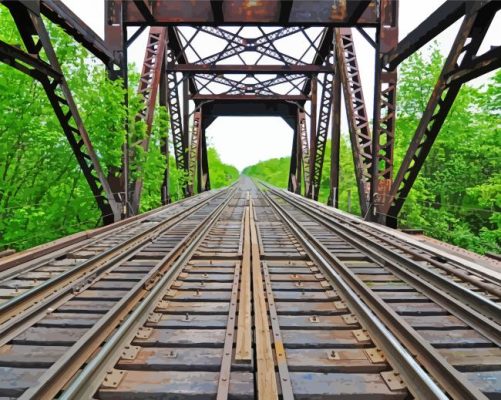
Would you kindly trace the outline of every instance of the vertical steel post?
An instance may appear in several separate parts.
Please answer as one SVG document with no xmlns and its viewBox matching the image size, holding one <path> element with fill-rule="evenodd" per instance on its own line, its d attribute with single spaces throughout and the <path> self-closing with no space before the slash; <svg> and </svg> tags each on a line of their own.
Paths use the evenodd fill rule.
<svg viewBox="0 0 501 400">
<path fill-rule="evenodd" d="M 383 63 L 383 55 L 395 48 L 398 43 L 398 0 L 381 0 L 379 4 L 380 22 L 376 30 L 375 78 L 374 97 L 374 108 L 372 138 L 372 158 L 369 202 L 370 210 L 366 218 L 377 222 L 385 223 L 384 206 L 387 201 L 393 178 L 393 155 L 395 135 L 396 99 L 397 73 L 396 68 L 391 70 Z"/>
<path fill-rule="evenodd" d="M 206 191 L 210 190 L 210 179 L 209 170 L 208 153 L 206 133 L 205 125 L 204 125 L 202 121 L 201 141 L 201 152 L 200 157 L 201 155 L 201 191 Z M 203 110 L 202 112 L 202 120 L 203 122 Z"/>
<path fill-rule="evenodd" d="M 123 157 L 122 170 L 124 193 L 123 215 L 126 219 L 130 214 L 129 189 L 129 143 L 130 139 L 129 130 L 129 101 L 128 88 L 129 90 L 128 81 L 128 67 L 127 26 L 123 23 L 121 24 L 122 32 L 122 75 L 124 90 L 124 106 L 126 110 L 125 123 L 125 138 L 123 146 Z M 122 7 L 122 22 L 127 19 L 127 7 Z"/>
<path fill-rule="evenodd" d="M 127 82 L 124 78 L 124 73 L 127 69 L 127 56 L 124 57 L 124 48 L 126 49 L 127 37 L 123 22 L 125 14 L 122 0 L 110 0 L 104 2 L 105 11 L 104 38 L 106 45 L 113 53 L 120 63 L 117 70 L 112 63 L 106 66 L 108 75 L 111 80 L 122 79 L 124 89 L 127 91 Z M 109 166 L 107 178 L 116 201 L 121 203 L 121 218 L 126 218 L 128 199 L 125 198 L 128 194 L 125 187 L 124 165 L 126 147 L 124 142 L 122 146 L 122 155 L 120 165 Z M 127 101 L 126 102 L 127 92 L 124 98 L 124 107 L 126 107 Z M 124 119 L 124 127 L 127 132 L 127 121 Z"/>
<path fill-rule="evenodd" d="M 301 129 L 299 116 L 301 112 L 298 107 L 296 121 L 296 135 L 295 133 L 297 150 L 296 155 L 296 178 L 297 182 L 296 189 L 296 194 L 301 194 L 302 190 L 301 186 L 302 186 L 303 165 L 302 142 L 300 133 L 300 129 Z"/>
<path fill-rule="evenodd" d="M 166 40 L 166 28 L 162 27 L 151 27 L 148 36 L 142 70 L 138 87 L 138 93 L 142 98 L 144 106 L 136 116 L 136 122 L 143 120 L 146 125 L 145 137 L 138 138 L 140 140 L 133 145 L 139 145 L 146 154 L 149 149 L 157 97 L 164 56 Z M 135 179 L 131 180 L 132 197 L 131 206 L 132 212 L 135 214 L 139 213 L 141 197 L 143 186 L 143 178 L 139 176 Z M 139 175 L 143 169 L 141 165 L 136 165 L 135 172 Z M 137 153 L 133 155 L 137 156 Z"/>
<path fill-rule="evenodd" d="M 296 120 L 296 126 L 293 133 L 292 145 L 290 161 L 289 179 L 288 184 L 288 190 L 295 193 L 297 185 L 297 156 L 298 148 L 297 143 L 298 145 L 297 134 L 297 118 Z"/>
<path fill-rule="evenodd" d="M 167 126 L 165 134 L 161 137 L 160 147 L 161 151 L 166 160 L 165 168 L 163 175 L 163 180 L 160 191 L 161 191 L 161 201 L 163 205 L 169 204 L 170 200 L 169 185 L 169 173 L 170 169 L 169 164 L 170 160 L 169 147 L 169 130 Z M 166 61 L 167 57 L 164 52 L 164 61 L 162 67 L 162 72 L 160 76 L 159 98 L 159 102 L 160 106 L 165 108 L 168 112 L 167 101 L 168 94 L 167 83 L 167 79 L 165 71 L 166 65 Z"/>
<path fill-rule="evenodd" d="M 182 84 L 182 100 L 183 130 L 182 135 L 183 145 L 185 149 L 189 149 L 190 138 L 189 111 L 189 79 L 187 74 L 183 75 Z M 185 195 L 189 196 L 193 195 L 194 182 L 191 182 L 192 187 L 191 192 L 187 184 L 185 187 Z M 190 178 L 194 179 L 194 175 Z"/>
<path fill-rule="evenodd" d="M 308 181 L 305 181 L 305 192 L 306 197 L 310 198 L 314 197 L 313 177 L 314 165 L 316 150 L 317 116 L 317 96 L 318 88 L 317 75 L 312 75 L 311 82 L 311 100 L 310 123 L 310 135 L 309 168 Z"/>
<path fill-rule="evenodd" d="M 330 191 L 328 201 L 328 205 L 338 208 L 339 204 L 339 186 L 340 164 L 340 149 L 341 127 L 340 123 L 341 107 L 341 82 L 337 64 L 337 58 L 335 55 L 334 68 L 332 104 L 332 108 L 331 147 L 330 181 Z"/>
</svg>

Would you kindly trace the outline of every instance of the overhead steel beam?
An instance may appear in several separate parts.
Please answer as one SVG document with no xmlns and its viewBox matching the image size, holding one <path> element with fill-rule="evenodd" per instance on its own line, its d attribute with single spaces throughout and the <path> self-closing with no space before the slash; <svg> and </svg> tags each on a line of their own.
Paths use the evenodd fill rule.
<svg viewBox="0 0 501 400">
<path fill-rule="evenodd" d="M 40 0 L 40 12 L 52 22 L 58 25 L 94 55 L 107 65 L 110 64 L 120 65 L 121 61 L 119 56 L 110 49 L 99 35 L 97 34 L 75 14 L 61 1 L 51 0 Z"/>
<path fill-rule="evenodd" d="M 151 23 L 154 21 L 154 17 L 153 17 L 151 5 L 149 0 L 133 0 L 133 2 L 145 20 L 146 21 Z"/>
<path fill-rule="evenodd" d="M 32 8 L 20 2 L 3 2 L 9 9 L 28 53 L 34 57 L 40 59 L 41 53 L 44 53 L 52 70 L 59 75 L 56 79 L 49 75 L 40 75 L 37 79 L 41 82 L 80 167 L 95 198 L 97 205 L 101 212 L 103 223 L 108 224 L 120 219 L 120 208 L 115 199 L 101 167 L 87 132 L 80 117 L 77 107 L 63 74 L 57 57 L 42 19 Z"/>
<path fill-rule="evenodd" d="M 377 16 L 375 8 L 375 1 L 361 1 L 357 0 L 332 2 L 332 0 L 305 0 L 283 1 L 279 0 L 257 1 L 225 0 L 220 7 L 217 1 L 197 0 L 191 0 L 188 8 L 185 0 L 170 0 L 152 2 L 151 13 L 154 19 L 153 25 L 208 25 L 212 26 L 221 25 L 236 25 L 253 26 L 257 25 L 280 26 L 300 25 L 305 26 L 374 26 L 377 22 Z M 127 1 L 127 16 L 126 25 L 142 25 L 150 23 L 143 13 L 132 3 Z"/>
<path fill-rule="evenodd" d="M 136 122 L 141 120 L 145 122 L 146 126 L 145 136 L 138 141 L 135 145 L 139 145 L 146 154 L 148 152 L 152 129 L 157 96 L 164 57 L 166 42 L 166 28 L 162 27 L 151 27 L 149 31 L 141 75 L 138 87 L 138 93 L 143 99 L 144 107 L 136 117 Z M 131 187 L 133 188 L 131 209 L 133 214 L 138 214 L 140 206 L 140 202 L 143 185 L 143 179 L 140 177 L 133 181 Z M 136 166 L 136 174 L 140 176 L 142 169 L 140 165 Z"/>
<path fill-rule="evenodd" d="M 501 2 L 495 1 L 473 2 L 467 4 L 468 9 L 430 98 L 390 191 L 388 201 L 385 206 L 385 212 L 388 216 L 386 221 L 388 225 L 395 227 L 397 223 L 397 217 L 410 191 L 457 96 L 462 84 L 460 80 L 449 81 L 447 77 L 456 70 L 464 68 L 468 63 L 472 63 L 477 52 L 497 11 L 501 8 Z"/>
<path fill-rule="evenodd" d="M 340 28 L 335 30 L 336 60 L 337 58 L 339 75 L 342 83 L 351 144 L 354 162 L 360 206 L 363 215 L 366 215 L 368 208 L 371 173 L 372 158 L 371 143 L 372 138 L 366 109 L 361 80 L 353 39 L 352 33 L 350 28 Z"/>
<path fill-rule="evenodd" d="M 465 14 L 465 7 L 466 1 L 456 0 L 447 0 L 403 39 L 399 42 L 397 46 L 389 51 L 384 57 L 384 62 L 390 70 L 396 68 L 400 63 L 458 20 Z"/>
<path fill-rule="evenodd" d="M 250 95 L 232 94 L 195 94 L 190 96 L 190 99 L 198 101 L 223 101 L 227 100 L 240 101 L 283 101 L 292 101 L 290 102 L 302 101 L 303 102 L 311 98 L 306 95 L 278 95 L 273 94 L 267 95 L 256 95 L 248 94 Z"/>
<path fill-rule="evenodd" d="M 212 14 L 214 22 L 218 25 L 220 25 L 224 23 L 223 2 L 223 0 L 210 0 L 211 4 Z"/>
<path fill-rule="evenodd" d="M 298 74 L 308 74 L 308 75 L 328 72 L 332 71 L 332 65 L 313 65 L 309 64 L 301 65 L 247 65 L 209 64 L 180 64 L 168 63 L 166 70 L 170 72 L 171 71 L 198 74 L 208 74 L 212 73 L 217 74 Z"/>
</svg>

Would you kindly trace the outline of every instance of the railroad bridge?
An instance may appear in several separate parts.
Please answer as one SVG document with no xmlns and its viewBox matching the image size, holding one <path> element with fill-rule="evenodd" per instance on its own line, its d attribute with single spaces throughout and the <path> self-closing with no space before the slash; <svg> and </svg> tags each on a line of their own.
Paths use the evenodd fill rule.
<svg viewBox="0 0 501 400">
<path fill-rule="evenodd" d="M 61 2 L 52 0 L 2 0 L 0 6 L 8 8 L 23 41 L 22 47 L 0 41 L 0 59 L 41 83 L 100 210 L 104 226 L 0 259 L 0 398 L 45 399 L 410 399 L 501 399 L 501 264 L 492 260 L 396 231 L 399 213 L 463 84 L 501 66 L 500 46 L 477 54 L 501 1 L 446 1 L 404 38 L 398 41 L 398 0 L 286 0 L 105 1 L 105 35 L 102 39 Z M 161 146 L 167 160 L 172 147 L 177 168 L 186 172 L 185 199 L 169 205 L 169 167 L 165 166 L 161 208 L 139 214 L 143 181 L 130 171 L 133 143 L 126 139 L 121 164 L 103 171 L 53 47 L 43 19 L 53 21 L 105 64 L 110 79 L 118 79 L 128 89 L 128 47 L 147 29 L 148 37 L 138 91 L 145 103 L 135 119 L 145 121 L 147 131 L 139 145 L 148 152 L 157 102 L 170 113 L 170 131 L 163 134 Z M 288 191 L 243 177 L 225 189 L 211 190 L 205 129 L 219 116 L 274 116 L 283 118 L 293 131 Z M 462 23 L 401 165 L 394 172 L 397 68 L 401 62 L 460 19 Z M 339 159 L 342 96 L 345 105 L 362 219 L 338 210 Z M 357 30 L 374 50 L 374 114 L 367 113 L 352 30 Z M 328 205 L 317 203 L 327 142 L 331 138 L 330 193 Z M 219 42 L 219 51 L 208 55 L 201 49 L 208 37 Z M 292 53 L 283 43 L 301 43 L 306 45 Z"/>
</svg>

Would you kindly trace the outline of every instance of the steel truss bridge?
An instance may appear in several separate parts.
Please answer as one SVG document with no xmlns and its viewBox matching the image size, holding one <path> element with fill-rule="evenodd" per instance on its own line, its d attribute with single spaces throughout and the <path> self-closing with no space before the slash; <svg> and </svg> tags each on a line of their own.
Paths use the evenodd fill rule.
<svg viewBox="0 0 501 400">
<path fill-rule="evenodd" d="M 500 46 L 477 54 L 501 1 L 446 1 L 402 41 L 398 41 L 397 1 L 276 1 L 272 0 L 106 1 L 105 40 L 101 39 L 60 1 L 0 1 L 11 12 L 24 46 L 0 42 L 0 59 L 41 83 L 100 208 L 105 226 L 60 239 L 19 253 L 0 255 L 0 399 L 31 399 L 322 400 L 367 399 L 480 400 L 501 398 L 501 262 L 422 237 L 418 239 L 394 229 L 399 212 L 463 83 L 501 66 Z M 106 65 L 110 78 L 127 80 L 127 49 L 144 30 L 150 29 L 138 91 L 145 103 L 135 121 L 145 121 L 148 130 L 141 142 L 124 144 L 122 162 L 104 173 L 61 69 L 42 16 L 59 25 Z M 205 130 L 218 116 L 281 116 L 293 130 L 288 191 L 245 177 L 223 189 L 211 190 Z M 460 18 L 461 25 L 400 169 L 394 172 L 393 149 L 395 135 L 397 67 L 402 61 Z M 169 111 L 171 128 L 160 143 L 166 156 L 172 147 L 178 168 L 187 172 L 186 198 L 169 205 L 168 166 L 161 188 L 163 207 L 139 214 L 143 181 L 131 179 L 132 144 L 149 151 L 156 102 Z M 361 208 L 366 220 L 338 210 L 340 121 L 343 92 Z M 375 50 L 374 116 L 367 115 L 352 29 L 357 29 Z M 316 202 L 328 136 L 332 139 L 329 206 Z"/>
<path fill-rule="evenodd" d="M 10 10 L 26 50 L 0 41 L 0 59 L 39 81 L 43 87 L 107 224 L 139 212 L 143 182 L 131 178 L 130 165 L 135 155 L 127 137 L 121 165 L 112 166 L 105 175 L 81 118 L 56 56 L 42 16 L 59 25 L 106 65 L 112 79 L 122 78 L 124 86 L 128 87 L 127 68 L 128 48 L 144 30 L 149 32 L 138 90 L 144 101 L 144 108 L 135 118 L 147 123 L 146 137 L 137 143 L 148 152 L 156 102 L 169 111 L 171 138 L 177 167 L 187 173 L 186 196 L 211 189 L 205 129 L 219 116 L 277 116 L 283 118 L 294 132 L 288 186 L 291 191 L 317 200 L 321 180 L 327 139 L 332 139 L 329 204 L 336 207 L 338 202 L 341 95 L 343 91 L 361 212 L 366 218 L 396 228 L 398 216 L 463 83 L 501 66 L 501 51 L 499 45 L 479 55 L 478 50 L 501 3 L 497 1 L 446 1 L 406 37 L 398 42 L 398 0 L 357 1 L 251 0 L 135 1 L 105 0 L 105 36 L 103 40 L 61 2 L 52 0 L 4 1 L 0 3 Z M 401 165 L 396 171 L 393 152 L 395 139 L 397 68 L 401 62 L 461 18 L 462 23 Z M 367 95 L 374 97 L 374 114 L 368 116 L 352 29 L 356 29 L 375 50 L 374 91 Z M 160 192 L 165 205 L 168 201 L 168 165 Z M 161 146 L 165 156 L 170 152 L 166 131 Z M 205 54 L 208 41 L 214 45 L 215 54 Z"/>
</svg>

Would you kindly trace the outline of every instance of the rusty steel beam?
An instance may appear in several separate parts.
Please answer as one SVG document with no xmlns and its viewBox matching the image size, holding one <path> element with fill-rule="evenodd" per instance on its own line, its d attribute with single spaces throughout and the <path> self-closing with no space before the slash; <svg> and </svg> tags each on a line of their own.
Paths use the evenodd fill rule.
<svg viewBox="0 0 501 400">
<path fill-rule="evenodd" d="M 298 160 L 298 140 L 297 129 L 295 129 L 293 135 L 291 150 L 290 163 L 288 183 L 288 190 L 292 192 L 296 193 L 298 180 L 297 182 Z"/>
<path fill-rule="evenodd" d="M 369 205 L 371 210 L 366 217 L 371 220 L 384 223 L 385 219 L 384 210 L 384 204 L 387 200 L 393 177 L 396 111 L 397 69 L 387 69 L 383 62 L 383 54 L 395 48 L 398 42 L 398 0 L 380 0 L 380 24 L 376 30 L 376 45 L 374 103 L 372 146 L 372 157 Z"/>
<path fill-rule="evenodd" d="M 0 61 L 1 61 L 38 80 L 48 77 L 53 79 L 58 82 L 60 82 L 62 78 L 61 73 L 57 71 L 49 64 L 39 58 L 36 58 L 17 47 L 8 44 L 0 40 Z"/>
<path fill-rule="evenodd" d="M 198 165 L 198 193 L 210 190 L 211 186 L 210 185 L 209 164 L 208 159 L 208 153 L 206 135 L 206 131 L 202 126 L 201 135 L 201 142 L 200 155 Z"/>
<path fill-rule="evenodd" d="M 160 138 L 160 150 L 163 157 L 165 157 L 165 164 L 162 183 L 160 189 L 162 205 L 170 204 L 170 189 L 169 185 L 170 171 L 170 162 L 169 139 L 169 129 L 167 128 Z M 165 72 L 160 74 L 159 93 L 159 104 L 168 114 L 168 104 L 167 106 L 168 92 Z M 167 59 L 165 50 L 164 53 L 162 71 L 164 71 Z"/>
<path fill-rule="evenodd" d="M 40 0 L 40 12 L 52 22 L 58 25 L 94 55 L 107 65 L 120 65 L 121 61 L 120 57 L 107 46 L 106 42 L 65 5 L 62 1 L 48 0 Z"/>
<path fill-rule="evenodd" d="M 245 65 L 237 64 L 233 65 L 223 64 L 180 64 L 168 63 L 166 70 L 168 71 L 198 74 L 208 74 L 212 73 L 217 74 L 306 74 L 308 75 L 329 72 L 333 70 L 331 65 L 313 65 L 309 64 L 301 65 Z"/>
<path fill-rule="evenodd" d="M 145 25 L 149 24 L 158 25 L 208 25 L 212 26 L 221 25 L 236 25 L 253 26 L 257 25 L 276 26 L 288 26 L 292 25 L 315 26 L 375 26 L 377 19 L 375 1 L 341 0 L 333 3 L 332 0 L 295 0 L 291 2 L 278 0 L 259 1 L 225 0 L 220 6 L 218 1 L 192 0 L 187 8 L 185 0 L 171 0 L 152 2 L 151 13 L 154 21 L 149 20 L 136 6 L 133 2 L 125 2 L 127 9 L 126 25 Z"/>
<path fill-rule="evenodd" d="M 371 134 L 362 87 L 361 79 L 356 56 L 352 33 L 350 28 L 337 28 L 335 33 L 336 55 L 339 73 L 343 89 L 352 150 L 355 167 L 355 172 L 359 196 L 360 207 L 363 215 L 366 215 L 368 208 L 369 187 L 371 178 L 372 155 L 371 150 Z"/>
<path fill-rule="evenodd" d="M 314 164 L 316 156 L 316 146 L 317 138 L 316 140 L 317 126 L 317 107 L 318 109 L 317 101 L 318 83 L 318 79 L 316 75 L 313 75 L 310 80 L 311 93 L 310 94 L 311 99 L 310 103 L 311 107 L 310 112 L 310 128 L 309 151 L 309 167 L 308 180 L 305 179 L 305 193 L 306 197 L 311 198 L 314 196 L 313 191 L 313 178 Z"/>
<path fill-rule="evenodd" d="M 190 96 L 190 99 L 197 101 L 223 101 L 227 100 L 242 101 L 289 101 L 293 102 L 300 101 L 307 101 L 310 97 L 306 95 L 280 95 L 276 94 L 264 95 L 256 95 L 248 94 L 250 95 L 234 94 L 194 94 Z"/>
<path fill-rule="evenodd" d="M 325 150 L 327 139 L 333 100 L 333 86 L 334 72 L 332 69 L 330 73 L 326 73 L 323 80 L 319 114 L 318 117 L 318 125 L 316 137 L 315 152 L 314 156 L 312 155 L 313 160 L 312 185 L 311 196 L 314 200 L 318 200 L 319 191 L 321 184 L 322 172 L 325 154 Z"/>
<path fill-rule="evenodd" d="M 75 102 L 62 72 L 60 65 L 41 16 L 21 2 L 8 2 L 4 3 L 9 9 L 28 53 L 39 60 L 43 51 L 51 68 L 60 76 L 56 79 L 49 75 L 41 75 L 37 78 L 41 83 L 47 95 L 80 167 L 95 198 L 97 205 L 101 212 L 103 223 L 108 224 L 120 219 L 120 208 L 115 201 L 108 182 L 105 177 L 90 139 L 81 119 Z"/>
<path fill-rule="evenodd" d="M 329 188 L 329 195 L 327 203 L 329 205 L 338 208 L 339 204 L 339 187 L 340 165 L 340 150 L 341 128 L 341 82 L 337 67 L 334 72 L 332 94 L 332 106 L 331 139 L 331 156 Z"/>
<path fill-rule="evenodd" d="M 135 0 L 131 1 L 133 2 L 146 22 L 150 22 L 151 24 L 154 20 L 154 17 L 153 17 L 151 5 L 149 0 Z"/>
<path fill-rule="evenodd" d="M 304 195 L 307 196 L 308 192 L 308 187 L 310 180 L 311 168 L 310 157 L 310 153 L 308 141 L 308 134 L 307 130 L 306 117 L 304 111 L 298 111 L 298 137 L 301 151 L 302 171 L 305 186 Z M 301 172 L 299 170 L 299 175 Z"/>
<path fill-rule="evenodd" d="M 141 120 L 145 122 L 146 126 L 145 136 L 135 144 L 141 147 L 144 152 L 148 152 L 152 129 L 157 96 L 164 57 L 166 42 L 166 28 L 160 27 L 151 27 L 148 36 L 142 70 L 138 87 L 138 93 L 143 99 L 144 107 L 136 117 L 136 122 Z M 143 184 L 143 178 L 138 178 L 130 184 L 133 189 L 131 206 L 133 215 L 139 213 L 141 195 Z M 140 174 L 142 169 L 138 164 L 136 173 Z"/>
<path fill-rule="evenodd" d="M 197 173 L 197 166 L 200 158 L 201 148 L 201 127 L 202 123 L 201 118 L 201 111 L 194 112 L 193 123 L 191 129 L 191 141 L 189 153 L 189 166 L 188 189 L 188 193 L 191 197 L 194 193 L 194 189 L 195 177 Z"/>
<path fill-rule="evenodd" d="M 171 132 L 174 151 L 174 155 L 177 169 L 188 172 L 188 159 L 187 148 L 188 148 L 183 129 L 181 103 L 180 105 L 179 87 L 179 83 L 175 72 L 168 72 L 166 82 L 167 80 L 168 99 L 167 104 L 168 104 L 171 127 Z M 175 59 L 175 55 L 169 45 L 167 47 L 167 62 L 171 62 Z M 167 36 L 170 43 L 170 35 Z"/>
<path fill-rule="evenodd" d="M 384 57 L 384 62 L 390 70 L 396 68 L 400 63 L 454 23 L 465 14 L 466 5 L 467 1 L 455 0 L 448 0 L 439 7 L 426 19 L 403 39 L 399 42 L 397 46 L 389 50 Z"/>
<path fill-rule="evenodd" d="M 488 51 L 481 55 L 474 57 L 470 60 L 466 60 L 464 64 L 447 75 L 446 80 L 449 85 L 452 82 L 461 83 L 465 83 L 482 75 L 501 67 L 501 46 L 494 46 Z"/>
<path fill-rule="evenodd" d="M 409 193 L 454 102 L 458 94 L 462 84 L 460 80 L 448 81 L 447 76 L 458 69 L 462 68 L 473 60 L 497 11 L 501 8 L 501 2 L 493 1 L 486 2 L 473 2 L 467 4 L 468 10 L 453 44 L 419 124 L 389 193 L 389 199 L 385 206 L 384 212 L 388 215 L 386 223 L 391 226 L 395 227 L 397 223 L 397 217 Z"/>
</svg>

